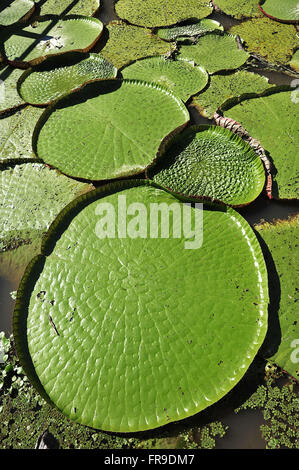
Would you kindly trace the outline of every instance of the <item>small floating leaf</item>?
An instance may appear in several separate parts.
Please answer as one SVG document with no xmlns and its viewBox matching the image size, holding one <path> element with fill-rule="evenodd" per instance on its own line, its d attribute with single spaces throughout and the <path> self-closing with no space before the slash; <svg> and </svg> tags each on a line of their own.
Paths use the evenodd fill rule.
<svg viewBox="0 0 299 470">
<path fill-rule="evenodd" d="M 299 378 L 299 370 L 298 363 L 299 351 L 298 296 L 298 285 L 295 273 L 298 268 L 298 258 L 297 254 L 299 238 L 299 217 L 298 215 L 288 220 L 278 221 L 271 223 L 265 223 L 254 227 L 266 244 L 269 251 L 264 253 L 271 274 L 270 279 L 271 290 L 273 298 L 270 306 L 271 324 L 270 322 L 269 336 L 262 347 L 261 354 L 266 358 L 277 364 L 298 380 Z"/>
<path fill-rule="evenodd" d="M 241 19 L 251 17 L 261 16 L 261 13 L 258 7 L 259 0 L 215 0 L 215 2 L 220 9 L 225 13 L 237 19 Z"/>
<path fill-rule="evenodd" d="M 41 0 L 36 2 L 38 7 L 41 2 L 40 9 L 40 14 L 42 15 L 55 14 L 60 15 L 73 14 L 89 16 L 93 15 L 98 9 L 100 4 L 100 0 L 79 0 L 75 1 L 67 0 L 49 0 L 45 1 Z"/>
<path fill-rule="evenodd" d="M 208 74 L 202 67 L 196 67 L 192 64 L 186 61 L 180 60 L 171 60 L 160 57 L 153 57 L 140 60 L 128 66 L 122 70 L 122 76 L 127 79 L 137 79 L 156 83 L 170 89 L 173 93 L 184 101 L 186 101 L 193 95 L 205 87 L 208 81 Z"/>
<path fill-rule="evenodd" d="M 155 167 L 148 169 L 148 175 L 154 182 L 175 192 L 186 195 L 201 196 L 221 201 L 234 206 L 247 204 L 257 198 L 265 185 L 265 174 L 262 162 L 259 157 L 246 142 L 228 130 L 215 126 L 201 126 L 190 128 L 178 135 L 171 141 L 165 154 Z"/>
<path fill-rule="evenodd" d="M 254 18 L 232 27 L 228 30 L 233 34 L 240 35 L 245 42 L 246 50 L 251 53 L 254 53 L 264 58 L 270 63 L 287 64 L 292 56 L 294 50 L 299 44 L 298 38 L 296 35 L 296 31 L 293 25 L 289 25 L 276 22 L 266 17 L 259 18 Z"/>
<path fill-rule="evenodd" d="M 219 400 L 242 378 L 262 343 L 266 333 L 268 299 L 266 267 L 258 241 L 248 223 L 230 207 L 204 211 L 203 243 L 200 249 L 186 249 L 189 234 L 170 238 L 134 236 L 101 238 L 97 226 L 101 221 L 101 206 L 117 212 L 120 204 L 149 213 L 153 203 L 168 207 L 172 204 L 180 211 L 187 207 L 169 194 L 150 187 L 127 188 L 138 183 L 130 181 L 107 186 L 78 199 L 65 210 L 51 227 L 42 247 L 42 254 L 33 261 L 26 271 L 19 289 L 14 317 L 14 336 L 19 358 L 26 373 L 41 393 L 69 418 L 91 427 L 116 432 L 131 432 L 155 428 L 192 415 Z M 191 217 L 199 217 L 202 209 L 189 206 Z M 149 216 L 142 226 L 150 233 L 151 220 Z M 169 217 L 170 235 L 178 224 Z M 158 233 L 165 227 L 158 216 L 157 225 Z"/>
<path fill-rule="evenodd" d="M 289 22 L 299 22 L 299 5 L 298 0 L 283 0 L 285 1 L 277 0 L 266 0 L 261 3 L 260 9 L 263 13 L 273 19 L 277 19 L 278 21 Z"/>
<path fill-rule="evenodd" d="M 238 71 L 228 75 L 214 75 L 210 77 L 210 83 L 208 88 L 193 98 L 192 105 L 205 117 L 212 119 L 215 112 L 223 106 L 227 106 L 230 104 L 236 104 L 237 102 L 250 97 L 257 96 L 269 89 L 276 86 L 269 83 L 267 78 L 247 71 Z"/>
<path fill-rule="evenodd" d="M 23 74 L 18 83 L 18 91 L 23 100 L 31 104 L 46 104 L 65 95 L 78 88 L 88 81 L 99 79 L 115 78 L 117 73 L 117 69 L 99 54 L 67 53 L 59 57 L 50 57 L 41 64 L 33 67 Z"/>
<path fill-rule="evenodd" d="M 0 26 L 8 26 L 13 24 L 25 18 L 28 18 L 33 12 L 35 8 L 34 2 L 30 0 L 1 0 L 0 21 Z"/>
<path fill-rule="evenodd" d="M 109 37 L 107 42 L 101 51 L 101 54 L 110 62 L 118 68 L 120 68 L 138 59 L 152 56 L 169 54 L 175 50 L 175 44 L 173 43 L 167 44 L 156 35 L 152 34 L 151 30 L 134 26 L 128 25 L 122 22 L 112 22 L 107 27 Z"/>
<path fill-rule="evenodd" d="M 62 99 L 45 111 L 37 126 L 34 136 L 34 144 L 37 155 L 47 163 L 70 175 L 88 179 L 100 180 L 132 175 L 141 172 L 152 162 L 156 155 L 163 139 L 177 128 L 186 124 L 189 119 L 189 114 L 182 102 L 169 91 L 149 83 L 125 80 L 107 80 L 86 85 L 83 89 Z"/>
<path fill-rule="evenodd" d="M 4 43 L 1 49 L 0 58 L 5 59 L 18 64 L 37 63 L 37 59 L 41 59 L 53 54 L 59 54 L 73 50 L 87 52 L 95 43 L 102 33 L 103 25 L 98 19 L 89 17 L 72 15 L 67 16 L 62 19 L 53 15 L 40 18 L 38 22 L 24 27 L 18 26 L 0 31 L 0 43 Z"/>
<path fill-rule="evenodd" d="M 137 25 L 151 27 L 166 26 L 178 23 L 185 20 L 193 18 L 201 19 L 209 15 L 213 10 L 208 0 L 166 0 L 151 0 L 150 5 L 149 5 L 143 0 L 117 0 L 115 7 L 116 12 L 119 17 L 126 20 L 131 23 Z"/>
<path fill-rule="evenodd" d="M 214 73 L 223 70 L 236 69 L 245 63 L 249 56 L 249 54 L 243 50 L 238 49 L 235 37 L 228 34 L 221 35 L 211 33 L 200 38 L 196 44 L 192 45 L 182 45 L 179 52 L 179 57 L 190 61 L 194 61 L 197 65 L 201 65 L 203 67 L 210 73 Z"/>
<path fill-rule="evenodd" d="M 215 30 L 223 31 L 223 26 L 218 22 L 214 20 L 208 19 L 203 19 L 199 21 L 200 22 L 184 25 L 174 26 L 170 28 L 159 28 L 157 31 L 157 35 L 162 39 L 169 41 L 182 39 L 188 37 L 192 37 L 201 36 Z"/>
<path fill-rule="evenodd" d="M 24 104 L 24 102 L 17 92 L 17 82 L 20 77 L 23 73 L 23 70 L 18 69 L 7 66 L 0 66 L 0 114 L 4 111 L 22 104 Z"/>
<path fill-rule="evenodd" d="M 0 251 L 5 251 L 30 242 L 43 234 L 60 211 L 73 199 L 87 190 L 91 186 L 70 179 L 54 170 L 49 169 L 45 165 L 37 163 L 22 163 L 24 164 L 9 165 L 0 172 L 0 215 L 2 223 L 0 241 Z"/>
<path fill-rule="evenodd" d="M 292 92 L 288 91 L 244 101 L 237 105 L 226 111 L 225 115 L 241 123 L 244 128 L 248 131 L 250 135 L 259 141 L 264 149 L 269 152 L 270 156 L 273 161 L 273 193 L 274 197 L 290 199 L 299 198 L 299 159 L 298 130 L 298 102 L 296 96 Z"/>
<path fill-rule="evenodd" d="M 36 124 L 43 111 L 43 109 L 28 106 L 17 111 L 5 112 L 0 115 L 0 163 L 12 159 L 34 158 L 32 147 L 32 135 Z"/>
</svg>

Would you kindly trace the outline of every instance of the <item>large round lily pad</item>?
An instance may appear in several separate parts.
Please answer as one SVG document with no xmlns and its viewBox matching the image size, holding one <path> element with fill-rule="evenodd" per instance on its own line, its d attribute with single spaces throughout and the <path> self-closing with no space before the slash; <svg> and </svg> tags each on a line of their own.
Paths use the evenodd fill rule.
<svg viewBox="0 0 299 470">
<path fill-rule="evenodd" d="M 298 313 L 298 292 L 297 279 L 295 274 L 298 268 L 298 260 L 297 253 L 299 237 L 299 214 L 294 217 L 283 221 L 278 220 L 271 223 L 264 223 L 254 227 L 268 247 L 265 251 L 265 259 L 271 271 L 270 283 L 272 295 L 272 307 L 270 311 L 271 318 L 269 334 L 262 348 L 261 353 L 269 360 L 277 364 L 298 380 L 299 378 L 299 336 Z"/>
<path fill-rule="evenodd" d="M 19 21 L 19 20 L 23 20 L 29 18 L 35 9 L 35 5 L 34 1 L 28 0 L 1 0 L 0 21 L 0 26 L 9 26 Z"/>
<path fill-rule="evenodd" d="M 283 0 L 285 1 L 277 0 L 265 0 L 261 2 L 260 8 L 263 13 L 273 19 L 280 21 L 293 23 L 291 22 L 299 22 L 299 7 L 298 0 Z"/>
<path fill-rule="evenodd" d="M 180 58 L 190 60 L 203 67 L 210 73 L 214 73 L 223 70 L 236 69 L 245 63 L 249 56 L 249 54 L 242 49 L 238 49 L 235 36 L 227 34 L 222 35 L 213 33 L 201 37 L 195 45 L 182 45 L 180 49 L 179 56 Z"/>
<path fill-rule="evenodd" d="M 209 15 L 213 9 L 208 0 L 151 0 L 150 5 L 143 0 L 117 0 L 115 7 L 116 12 L 119 17 L 126 20 L 131 23 L 137 25 L 151 27 L 165 26 L 172 25 L 187 19 L 194 18 L 200 19 Z"/>
<path fill-rule="evenodd" d="M 181 98 L 185 103 L 190 97 L 204 88 L 208 82 L 208 73 L 201 67 L 195 66 L 191 63 L 181 60 L 172 60 L 161 57 L 153 57 L 140 60 L 128 66 L 122 70 L 122 76 L 127 79 L 137 79 L 156 83 L 168 88 L 177 96 Z"/>
<path fill-rule="evenodd" d="M 245 101 L 233 107 L 225 112 L 225 115 L 241 123 L 251 136 L 260 141 L 265 150 L 268 151 L 273 162 L 273 186 L 272 193 L 274 197 L 290 199 L 299 198 L 299 152 L 297 123 L 298 121 L 298 103 L 295 95 L 290 91 L 286 91 L 271 95 Z"/>
<path fill-rule="evenodd" d="M 265 182 L 265 174 L 262 162 L 259 157 L 246 142 L 228 130 L 215 126 L 201 126 L 190 128 L 174 138 L 166 153 L 156 166 L 150 169 L 148 174 L 156 183 L 173 191 L 187 195 L 200 196 L 218 200 L 234 206 L 246 204 L 256 199 L 263 189 Z"/>
<path fill-rule="evenodd" d="M 156 85 L 138 81 L 122 80 L 108 80 L 88 84 L 81 90 L 62 99 L 46 110 L 37 125 L 33 138 L 35 152 L 42 160 L 69 175 L 88 179 L 101 180 L 126 176 L 142 172 L 154 159 L 164 138 L 176 129 L 186 124 L 189 119 L 189 114 L 183 103 L 168 90 L 161 88 Z"/>
<path fill-rule="evenodd" d="M 198 223 L 196 233 L 200 237 L 201 208 L 184 205 L 167 193 L 150 187 L 125 189 L 134 182 L 99 189 L 70 205 L 51 227 L 43 245 L 42 255 L 36 258 L 27 269 L 19 289 L 14 317 L 14 336 L 19 358 L 26 372 L 41 393 L 71 419 L 92 427 L 117 432 L 139 431 L 153 428 L 193 415 L 223 397 L 242 377 L 259 349 L 266 333 L 268 296 L 266 267 L 258 241 L 246 221 L 231 208 L 218 208 L 203 211 L 203 244 L 196 242 L 197 249 L 186 249 L 186 243 L 191 240 L 189 231 L 177 238 L 146 237 L 143 230 L 166 228 L 161 219 L 144 218 L 158 203 L 181 212 L 184 208 Z M 107 212 L 115 210 L 119 229 L 124 231 L 124 203 L 128 209 L 127 236 L 121 235 L 114 238 L 102 238 Z M 170 217 L 170 234 L 178 228 L 178 219 Z M 119 187 L 125 190 L 112 194 Z"/>
<path fill-rule="evenodd" d="M 99 54 L 86 54 L 71 52 L 58 57 L 50 57 L 41 64 L 34 67 L 23 73 L 18 82 L 18 91 L 23 100 L 31 104 L 39 105 L 48 103 L 61 97 L 80 87 L 86 82 L 98 79 L 116 78 L 117 69 Z"/>
<path fill-rule="evenodd" d="M 158 55 L 166 55 L 173 52 L 175 49 L 175 43 L 170 43 L 168 44 L 156 35 L 154 35 L 150 29 L 129 25 L 123 22 L 115 21 L 107 25 L 107 29 L 109 37 L 103 48 L 101 50 L 101 54 L 110 62 L 118 68 L 120 68 L 138 59 Z"/>
<path fill-rule="evenodd" d="M 23 26 L 18 26 L 0 31 L 0 42 L 2 45 L 0 53 L 0 58 L 22 65 L 30 63 L 31 65 L 42 60 L 49 55 L 55 55 L 74 50 L 84 52 L 89 51 L 99 38 L 103 30 L 103 25 L 101 21 L 95 18 L 77 15 L 69 15 L 60 20 L 59 16 L 52 15 L 40 18 L 38 22 Z"/>
</svg>

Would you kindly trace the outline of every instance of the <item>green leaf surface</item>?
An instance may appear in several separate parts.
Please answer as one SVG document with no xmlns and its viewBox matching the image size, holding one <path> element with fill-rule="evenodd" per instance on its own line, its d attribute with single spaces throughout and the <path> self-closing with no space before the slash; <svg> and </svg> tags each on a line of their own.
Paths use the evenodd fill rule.
<svg viewBox="0 0 299 470">
<path fill-rule="evenodd" d="M 299 75 L 299 48 L 294 54 L 292 57 L 290 62 L 289 64 Z"/>
<path fill-rule="evenodd" d="M 271 18 L 288 22 L 294 22 L 299 21 L 299 7 L 298 0 L 283 0 L 285 1 L 277 0 L 266 0 L 261 3 L 261 8 L 264 14 L 265 14 Z"/>
<path fill-rule="evenodd" d="M 41 0 L 37 2 L 37 7 L 41 2 L 40 9 L 40 14 L 42 15 L 55 14 L 60 15 L 73 14 L 89 16 L 93 15 L 98 9 L 100 5 L 100 0 L 79 0 L 75 1 L 67 0 L 47 0 L 44 2 Z"/>
<path fill-rule="evenodd" d="M 240 35 L 245 42 L 246 49 L 248 52 L 256 54 L 267 60 L 270 64 L 287 64 L 292 56 L 293 52 L 299 45 L 298 37 L 296 35 L 296 30 L 293 25 L 289 25 L 276 22 L 266 17 L 252 19 L 231 27 L 229 32 L 233 34 Z"/>
<path fill-rule="evenodd" d="M 245 63 L 249 56 L 249 54 L 243 50 L 238 49 L 235 37 L 228 34 L 221 35 L 211 33 L 200 38 L 196 44 L 192 45 L 182 45 L 179 52 L 179 57 L 186 60 L 193 61 L 198 65 L 203 67 L 210 73 L 214 73 L 218 71 L 233 69 L 236 69 Z"/>
<path fill-rule="evenodd" d="M 30 0 L 1 0 L 0 21 L 0 26 L 8 26 L 13 24 L 17 22 L 25 17 L 26 18 L 30 16 L 33 12 L 35 8 L 34 2 Z"/>
<path fill-rule="evenodd" d="M 294 92 L 288 91 L 244 101 L 225 112 L 225 115 L 241 123 L 251 136 L 260 141 L 265 150 L 269 152 L 270 156 L 273 161 L 273 181 L 274 183 L 272 192 L 274 197 L 290 199 L 299 198 L 299 162 L 298 117 L 298 101 Z"/>
<path fill-rule="evenodd" d="M 234 104 L 249 97 L 257 96 L 270 89 L 276 86 L 269 83 L 267 78 L 251 72 L 245 71 L 239 71 L 228 75 L 214 75 L 210 77 L 210 83 L 208 88 L 193 98 L 192 105 L 205 117 L 212 119 L 215 112 L 223 107 Z"/>
<path fill-rule="evenodd" d="M 70 51 L 76 51 L 87 52 L 95 43 L 101 35 L 103 29 L 103 25 L 99 19 L 84 16 L 74 15 L 67 16 L 59 20 L 59 16 L 51 15 L 40 18 L 39 21 L 29 25 L 22 26 L 18 26 L 0 31 L 0 43 L 2 43 L 0 54 L 0 58 L 5 59 L 17 64 L 33 64 L 50 55 L 55 55 Z"/>
<path fill-rule="evenodd" d="M 101 54 L 110 62 L 118 68 L 120 68 L 133 62 L 138 59 L 158 55 L 165 55 L 175 51 L 175 44 L 173 43 L 168 44 L 157 36 L 152 34 L 151 30 L 129 25 L 123 22 L 113 22 L 107 25 L 108 36 L 109 34 L 108 40 L 102 49 Z"/>
<path fill-rule="evenodd" d="M 168 41 L 179 40 L 188 37 L 195 37 L 204 35 L 212 31 L 218 30 L 223 32 L 223 26 L 218 22 L 214 20 L 208 19 L 203 19 L 199 21 L 191 24 L 174 26 L 170 28 L 160 28 L 157 30 L 157 34 L 160 38 Z"/>
<path fill-rule="evenodd" d="M 251 17 L 261 16 L 261 13 L 258 7 L 259 0 L 215 0 L 215 2 L 220 9 L 225 13 L 237 19 L 241 19 Z"/>
<path fill-rule="evenodd" d="M 17 82 L 23 72 L 23 70 L 13 68 L 9 66 L 0 66 L 0 113 L 11 108 L 24 104 L 24 102 L 17 92 Z"/>
<path fill-rule="evenodd" d="M 186 234 L 178 238 L 146 238 L 136 235 L 136 211 L 149 212 L 153 204 L 174 204 L 181 211 L 185 206 L 167 193 L 150 187 L 127 188 L 141 180 L 100 189 L 73 204 L 53 224 L 43 245 L 43 252 L 27 269 L 19 289 L 14 317 L 14 336 L 19 358 L 26 373 L 42 394 L 67 416 L 76 421 L 94 428 L 117 432 L 129 432 L 150 429 L 193 415 L 221 398 L 241 379 L 257 352 L 264 338 L 267 326 L 267 273 L 259 243 L 246 221 L 231 208 L 221 208 L 203 211 L 203 244 L 199 250 L 185 249 L 185 242 L 190 239 Z M 129 218 L 127 229 L 131 235 L 124 238 L 100 238 L 97 226 L 101 221 L 102 207 L 118 210 L 123 201 L 135 217 Z M 199 217 L 200 208 L 189 207 L 191 215 Z M 149 231 L 152 219 L 148 216 L 144 227 Z M 170 230 L 178 226 L 171 217 Z M 158 220 L 157 228 L 161 231 L 162 223 Z M 121 193 L 110 194 L 122 188 Z"/>
<path fill-rule="evenodd" d="M 28 106 L 21 109 L 16 112 L 15 111 L 7 112 L 0 114 L 0 164 L 11 159 L 16 159 L 33 158 L 34 156 L 32 148 L 32 135 L 36 124 L 43 111 L 43 109 Z"/>
<path fill-rule="evenodd" d="M 208 74 L 203 68 L 194 66 L 193 64 L 186 61 L 165 59 L 164 57 L 153 57 L 140 60 L 122 69 L 122 76 L 126 79 L 136 79 L 156 83 L 171 90 L 174 94 L 180 98 L 185 102 L 193 95 L 205 87 L 208 82 Z"/>
<path fill-rule="evenodd" d="M 102 180 L 132 175 L 142 172 L 154 159 L 164 138 L 178 128 L 186 124 L 189 119 L 189 114 L 183 103 L 168 90 L 161 88 L 156 85 L 139 81 L 122 80 L 109 80 L 101 82 L 96 82 L 86 85 L 83 89 L 60 100 L 51 107 L 47 109 L 37 125 L 33 139 L 35 152 L 42 160 L 69 175 L 94 180 Z"/>
<path fill-rule="evenodd" d="M 297 215 L 291 219 L 282 221 L 275 221 L 275 223 L 265 223 L 254 227 L 257 231 L 267 246 L 269 251 L 266 255 L 266 261 L 273 266 L 275 266 L 276 275 L 279 279 L 278 284 L 273 285 L 273 292 L 275 309 L 270 313 L 274 323 L 278 314 L 275 338 L 279 344 L 273 349 L 274 342 L 273 339 L 275 329 L 273 328 L 272 342 L 266 341 L 262 348 L 261 353 L 269 360 L 275 363 L 294 377 L 299 379 L 299 371 L 298 364 L 299 350 L 298 303 L 298 285 L 296 275 L 298 271 L 298 261 L 297 250 L 299 238 L 299 216 Z"/>
<path fill-rule="evenodd" d="M 166 26 L 175 24 L 188 19 L 200 19 L 209 15 L 213 10 L 208 0 L 167 0 L 167 3 L 163 0 L 151 0 L 150 5 L 149 5 L 143 0 L 116 0 L 115 11 L 119 17 L 135 25 L 150 27 Z"/>
<path fill-rule="evenodd" d="M 259 157 L 246 142 L 230 131 L 216 126 L 195 126 L 188 129 L 173 139 L 166 153 L 156 166 L 149 170 L 148 175 L 154 182 L 177 193 L 193 196 L 199 196 L 217 200 L 235 206 L 247 204 L 257 198 L 265 185 L 265 174 L 262 162 Z"/>
<path fill-rule="evenodd" d="M 8 166 L 0 172 L 0 216 L 2 224 L 0 239 L 0 251 L 5 251 L 30 242 L 43 234 L 60 211 L 73 199 L 87 190 L 89 185 L 72 180 L 54 170 L 49 169 L 45 165 L 37 163 L 25 163 L 12 166 Z"/>
<path fill-rule="evenodd" d="M 99 54 L 86 54 L 71 52 L 58 57 L 50 57 L 41 64 L 30 69 L 23 74 L 18 83 L 18 91 L 23 100 L 31 104 L 39 105 L 48 103 L 61 97 L 79 88 L 86 82 L 98 79 L 104 79 L 115 78 L 117 73 L 117 69 Z"/>
</svg>

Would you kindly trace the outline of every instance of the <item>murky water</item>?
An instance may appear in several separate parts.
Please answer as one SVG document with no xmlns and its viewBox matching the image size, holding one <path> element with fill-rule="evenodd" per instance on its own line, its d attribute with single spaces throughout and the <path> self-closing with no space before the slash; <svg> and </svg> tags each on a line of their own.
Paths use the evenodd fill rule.
<svg viewBox="0 0 299 470">
<path fill-rule="evenodd" d="M 245 411 L 241 412 L 237 415 L 233 412 L 233 408 L 228 406 L 226 409 L 222 409 L 220 419 L 225 424 L 229 425 L 230 430 L 224 438 L 218 441 L 217 448 L 236 449 L 256 449 L 265 448 L 265 442 L 262 438 L 259 429 L 260 425 L 264 422 L 263 418 L 260 412 L 256 411 Z M 15 302 L 11 295 L 11 291 L 16 291 L 28 261 L 21 251 L 15 250 L 14 256 L 9 264 L 3 262 L 0 253 L 0 331 L 4 331 L 9 334 L 12 330 L 12 314 Z M 299 203 L 295 201 L 283 201 L 269 200 L 262 194 L 255 202 L 246 207 L 239 210 L 240 214 L 251 224 L 256 224 L 265 221 L 270 221 L 274 219 L 284 219 L 299 212 Z M 102 6 L 97 16 L 105 24 L 118 19 L 114 11 L 112 0 L 101 0 Z M 293 77 L 280 73 L 253 69 L 251 70 L 268 77 L 270 82 L 279 85 L 289 85 Z M 239 22 L 225 15 L 215 12 L 212 17 L 216 20 L 222 23 L 225 29 Z M 198 124 L 207 124 L 213 122 L 200 116 L 194 107 L 189 109 L 193 123 Z M 29 258 L 39 252 L 38 245 L 32 247 L 28 247 Z M 17 266 L 17 270 L 13 268 Z"/>
</svg>

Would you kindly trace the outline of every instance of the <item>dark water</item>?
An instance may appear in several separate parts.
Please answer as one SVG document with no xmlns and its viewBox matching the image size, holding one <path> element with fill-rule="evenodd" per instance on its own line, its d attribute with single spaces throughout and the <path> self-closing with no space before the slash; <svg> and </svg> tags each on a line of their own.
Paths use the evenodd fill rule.
<svg viewBox="0 0 299 470">
<path fill-rule="evenodd" d="M 222 410 L 219 418 L 225 424 L 229 425 L 229 431 L 226 436 L 218 441 L 217 448 L 236 449 L 256 449 L 265 448 L 265 441 L 262 439 L 259 428 L 264 421 L 260 411 L 243 411 L 236 415 L 233 411 L 233 407 L 228 406 L 227 408 Z M 21 278 L 28 261 L 22 256 L 18 257 L 18 250 L 15 250 L 14 257 L 17 269 L 12 269 L 12 264 L 4 267 L 0 257 L 0 331 L 4 331 L 9 334 L 12 330 L 12 314 L 15 302 L 12 298 L 11 292 L 17 290 Z M 274 219 L 286 219 L 290 215 L 298 213 L 299 207 L 299 203 L 294 201 L 280 201 L 270 200 L 262 195 L 253 203 L 246 207 L 239 210 L 240 214 L 251 224 L 256 224 L 265 221 L 271 221 Z M 101 0 L 102 6 L 100 12 L 96 15 L 105 24 L 113 20 L 118 20 L 117 16 L 114 11 L 112 0 Z M 270 82 L 278 85 L 289 84 L 292 78 L 284 74 L 276 72 L 270 72 L 262 70 L 257 72 L 269 77 Z M 221 22 L 226 29 L 232 25 L 239 22 L 217 12 L 213 14 L 213 19 Z M 191 118 L 195 124 L 203 124 L 212 123 L 208 119 L 202 118 L 194 108 L 189 108 Z M 38 252 L 38 248 L 30 248 L 30 256 Z M 18 258 L 24 259 L 23 265 Z"/>
</svg>

